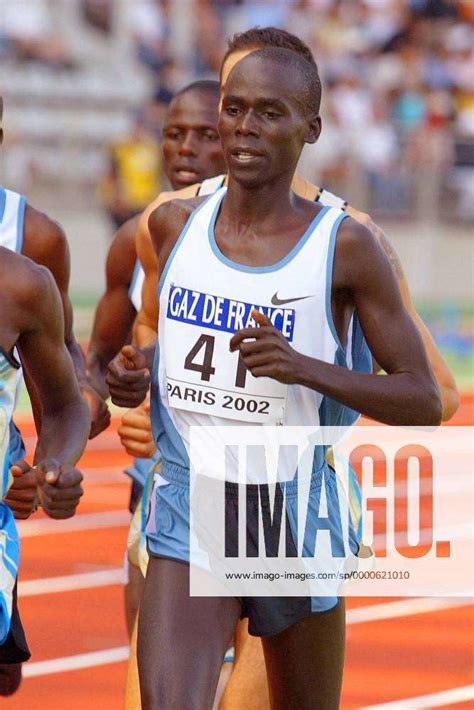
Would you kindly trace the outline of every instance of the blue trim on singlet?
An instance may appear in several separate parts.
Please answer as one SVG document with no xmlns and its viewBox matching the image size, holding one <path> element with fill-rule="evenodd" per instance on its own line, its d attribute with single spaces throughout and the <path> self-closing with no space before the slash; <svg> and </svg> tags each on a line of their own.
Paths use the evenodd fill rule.
<svg viewBox="0 0 474 710">
<path fill-rule="evenodd" d="M 189 216 L 187 221 L 167 259 L 163 270 L 159 280 L 158 289 L 158 299 L 160 296 L 165 280 L 170 267 L 179 247 L 183 241 L 196 215 L 216 193 L 211 193 L 203 203 L 197 206 Z"/>
<path fill-rule="evenodd" d="M 8 602 L 10 594 L 13 594 L 13 584 L 16 579 L 19 561 L 19 538 L 12 510 L 4 503 L 0 501 L 0 527 L 4 537 L 5 553 L 0 560 L 0 576 L 5 577 L 5 569 L 11 577 L 11 580 L 7 580 L 7 587 L 4 591 L 0 591 L 0 645 L 4 643 L 10 629 L 12 608 Z M 3 572 L 1 568 L 2 564 L 4 567 Z"/>
<path fill-rule="evenodd" d="M 235 653 L 233 647 L 230 647 L 226 652 L 225 656 L 223 660 L 224 663 L 233 663 L 234 661 L 234 657 Z"/>
<path fill-rule="evenodd" d="M 302 236 L 286 256 L 279 261 L 273 264 L 264 266 L 255 266 L 245 265 L 235 262 L 227 257 L 220 251 L 215 238 L 215 225 L 218 213 L 225 194 L 224 192 L 217 203 L 210 221 L 208 230 L 210 246 L 216 258 L 227 266 L 235 270 L 248 273 L 267 273 L 276 271 L 286 266 L 299 252 L 303 247 L 323 217 L 330 208 L 328 207 L 322 207 L 320 211 L 313 218 Z"/>
<path fill-rule="evenodd" d="M 16 253 L 21 254 L 23 244 L 24 232 L 24 223 L 25 215 L 26 201 L 25 197 L 21 196 L 19 201 L 17 219 L 17 234 L 16 249 Z"/>
<path fill-rule="evenodd" d="M 6 361 L 6 365 L 4 367 L 10 366 L 18 370 L 21 368 L 21 364 L 16 358 L 14 354 L 14 348 L 11 352 L 7 352 L 1 345 L 0 348 L 0 353 Z"/>
<path fill-rule="evenodd" d="M 331 303 L 332 281 L 337 231 L 342 221 L 349 215 L 342 213 L 336 220 L 332 228 L 329 241 L 326 274 L 326 289 L 325 300 L 326 318 L 337 347 L 334 364 L 348 368 L 346 351 L 341 342 L 333 320 Z M 350 426 L 356 421 L 360 413 L 324 395 L 320 408 L 320 419 L 321 425 L 332 426 Z M 354 311 L 353 318 L 352 343 L 352 370 L 360 372 L 372 372 L 372 357 L 367 343 L 363 334 L 357 315 Z"/>
<path fill-rule="evenodd" d="M 328 396 L 324 394 L 319 409 L 319 417 L 321 426 L 341 426 L 348 427 L 354 424 L 360 416 L 360 413 L 346 405 L 344 405 Z M 361 330 L 358 320 L 354 320 L 353 328 L 352 371 L 361 372 L 371 372 L 372 357 L 369 349 Z M 333 364 L 348 368 L 346 353 L 341 345 L 336 351 Z"/>
<path fill-rule="evenodd" d="M 153 489 L 154 479 L 154 475 L 157 470 L 157 465 L 158 461 L 157 460 L 149 470 L 143 486 L 141 512 L 140 516 L 141 530 L 141 539 L 144 539 L 145 545 L 146 547 L 146 529 L 151 507 L 151 494 Z"/>
<path fill-rule="evenodd" d="M 131 466 L 125 469 L 125 473 L 130 476 L 131 479 L 143 487 L 145 484 L 150 468 L 161 461 L 161 454 L 157 451 L 151 458 L 141 458 L 135 457 Z"/>
<path fill-rule="evenodd" d="M 360 415 L 358 412 L 325 395 L 322 400 L 319 409 L 319 417 L 321 426 L 329 426 L 350 427 L 356 422 Z M 352 495 L 356 495 L 359 504 L 361 504 L 362 496 L 360 488 L 355 471 L 349 462 L 348 496 L 350 501 Z M 339 348 L 335 353 L 334 364 L 343 367 L 347 367 L 347 363 L 345 355 Z M 362 535 L 363 517 L 361 512 L 355 531 L 357 541 L 360 542 Z M 324 451 L 325 458 L 329 447 L 325 446 Z M 351 522 L 354 527 L 354 522 L 351 515 Z M 315 459 L 317 450 L 315 448 Z"/>
<path fill-rule="evenodd" d="M 337 234 L 340 224 L 348 215 L 342 212 L 333 224 L 329 239 L 326 272 L 326 285 L 325 302 L 326 318 L 333 337 L 337 346 L 334 359 L 334 364 L 348 368 L 347 357 L 347 352 L 342 343 L 337 332 L 333 318 L 331 303 L 333 272 Z M 361 414 L 349 407 L 325 395 L 322 400 L 319 409 L 320 422 L 322 426 L 351 426 Z M 360 372 L 371 372 L 371 354 L 364 336 L 356 313 L 354 311 L 353 318 L 352 341 L 351 345 L 352 353 L 352 370 Z"/>
<path fill-rule="evenodd" d="M 189 470 L 190 466 L 189 457 L 182 439 L 161 400 L 157 379 L 158 375 L 159 357 L 159 346 L 157 341 L 155 352 L 151 385 L 151 400 L 150 413 L 152 426 L 152 430 L 155 442 L 162 456 L 163 462 L 163 468 L 167 463 L 174 464 Z"/>
<path fill-rule="evenodd" d="M 343 419 L 344 409 L 348 408 L 339 402 L 324 394 L 319 407 L 319 418 L 321 426 L 343 426 Z M 336 351 L 333 364 L 343 367 L 347 367 L 346 355 L 342 349 L 338 348 Z"/>
<path fill-rule="evenodd" d="M 352 348 L 352 357 L 353 365 L 352 369 L 358 372 L 373 373 L 373 366 L 372 355 L 364 335 L 356 312 L 354 312 L 353 317 Z"/>
<path fill-rule="evenodd" d="M 26 449 L 19 429 L 11 419 L 9 429 L 10 427 L 10 457 L 9 455 L 11 465 L 15 463 L 19 460 L 24 458 L 26 454 Z"/>
<path fill-rule="evenodd" d="M 138 276 L 142 267 L 139 259 L 137 258 L 134 268 L 132 278 L 130 285 L 128 289 L 128 293 L 129 299 L 135 309 L 135 307 L 132 300 L 133 294 Z"/>
<path fill-rule="evenodd" d="M 3 563 L 11 575 L 15 578 L 17 574 L 17 569 L 6 557 L 2 557 L 2 565 Z"/>
<path fill-rule="evenodd" d="M 7 555 L 2 556 L 1 562 L 15 579 L 16 578 L 19 558 L 18 555 L 18 550 L 19 540 L 16 525 L 12 511 L 6 503 L 0 501 L 1 510 L 0 519 L 3 531 L 6 532 L 8 540 L 7 547 Z M 13 541 L 13 549 L 8 549 L 12 543 Z M 15 556 L 15 560 L 11 558 Z M 0 598 L 2 596 L 0 592 Z"/>
<path fill-rule="evenodd" d="M 2 479 L 2 483 L 0 487 L 0 491 L 4 492 L 6 494 L 7 490 L 9 474 L 10 464 L 11 466 L 10 446 L 8 446 L 6 450 L 4 459 L 3 464 Z M 1 498 L 1 493 L 0 496 Z"/>
<path fill-rule="evenodd" d="M 6 190 L 2 187 L 0 187 L 0 224 L 3 220 L 6 204 Z"/>
<path fill-rule="evenodd" d="M 357 540 L 359 543 L 362 541 L 363 529 L 363 523 L 362 500 L 362 494 L 361 490 L 354 467 L 353 467 L 349 461 L 348 468 L 349 474 L 348 489 L 348 493 L 350 497 L 351 493 L 356 495 L 361 511 L 357 526 L 355 530 Z M 351 515 L 351 522 L 354 527 L 354 522 Z"/>
<path fill-rule="evenodd" d="M 334 339 L 339 349 L 344 356 L 344 362 L 345 360 L 345 350 L 341 342 L 334 323 L 333 319 L 331 303 L 332 285 L 332 279 L 337 232 L 341 222 L 349 216 L 343 212 L 335 221 L 332 228 L 329 240 L 326 273 L 326 290 L 325 299 L 326 315 L 328 324 Z"/>
<path fill-rule="evenodd" d="M 20 459 L 24 458 L 26 451 L 21 435 L 12 418 L 9 422 L 9 437 L 8 456 L 5 457 L 5 465 L 9 467 Z M 0 345 L 0 354 L 2 354 L 6 362 L 6 367 L 12 367 L 18 370 L 22 367 L 16 358 L 13 351 L 8 354 Z"/>
</svg>

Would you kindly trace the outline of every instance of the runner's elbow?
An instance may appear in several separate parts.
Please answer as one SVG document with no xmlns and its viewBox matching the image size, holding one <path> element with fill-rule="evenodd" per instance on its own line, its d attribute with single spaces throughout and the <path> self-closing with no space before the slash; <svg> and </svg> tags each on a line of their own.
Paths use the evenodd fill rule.
<svg viewBox="0 0 474 710">
<path fill-rule="evenodd" d="M 426 426 L 437 426 L 441 424 L 443 412 L 443 406 L 439 391 L 436 385 L 433 383 L 425 388 L 422 420 L 419 424 Z"/>
<path fill-rule="evenodd" d="M 460 405 L 460 398 L 458 390 L 455 386 L 448 386 L 441 388 L 442 416 L 442 421 L 449 421 L 454 416 Z"/>
<path fill-rule="evenodd" d="M 419 376 L 421 377 L 411 377 L 407 392 L 407 399 L 405 403 L 404 425 L 411 426 L 440 426 L 443 414 L 443 404 L 437 384 L 431 377 Z"/>
</svg>

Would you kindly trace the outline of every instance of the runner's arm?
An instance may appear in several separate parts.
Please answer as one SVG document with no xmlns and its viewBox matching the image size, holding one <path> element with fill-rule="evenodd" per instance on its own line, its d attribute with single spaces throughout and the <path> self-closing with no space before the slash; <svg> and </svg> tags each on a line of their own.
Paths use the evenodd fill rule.
<svg viewBox="0 0 474 710">
<path fill-rule="evenodd" d="M 86 444 L 90 426 L 90 417 L 88 408 L 80 392 L 70 356 L 64 344 L 64 324 L 60 298 L 57 288 L 47 270 L 35 267 L 34 275 L 29 284 L 30 295 L 25 301 L 25 306 L 28 310 L 28 321 L 19 338 L 18 345 L 22 360 L 26 365 L 36 388 L 42 411 L 42 421 L 35 456 L 35 461 L 54 459 L 61 464 L 74 465 L 82 454 Z"/>
<path fill-rule="evenodd" d="M 148 220 L 151 213 L 161 202 L 157 198 L 140 216 L 138 223 L 136 235 L 136 248 L 138 257 L 144 270 L 145 276 L 142 292 L 142 305 L 136 317 L 133 329 L 133 341 L 140 346 L 145 346 L 156 339 L 158 318 L 157 299 L 158 278 L 157 274 L 158 264 L 148 228 Z"/>
<path fill-rule="evenodd" d="M 156 332 L 153 341 L 150 345 L 140 348 L 136 346 L 127 346 L 109 363 L 108 374 L 106 379 L 113 402 L 119 406 L 130 408 L 140 405 L 147 394 L 153 362 L 156 339 Z M 157 267 L 156 275 L 158 280 L 174 245 L 194 208 L 200 203 L 201 198 L 186 200 L 175 200 L 161 204 L 149 217 L 149 227 L 152 247 L 155 251 Z M 154 298 L 157 320 L 158 318 L 158 309 L 157 290 Z"/>
<path fill-rule="evenodd" d="M 59 225 L 44 214 L 27 204 L 25 219 L 25 230 L 22 254 L 28 257 L 38 264 L 46 267 L 51 272 L 59 292 L 62 305 L 64 329 L 64 342 L 71 357 L 78 382 L 90 408 L 92 419 L 91 435 L 95 436 L 110 424 L 110 416 L 106 404 L 90 385 L 87 379 L 84 356 L 80 347 L 75 338 L 73 331 L 73 308 L 68 294 L 70 274 L 70 255 L 66 237 L 62 229 Z M 37 385 L 35 381 L 33 388 Z"/>
<path fill-rule="evenodd" d="M 91 383 L 104 399 L 109 395 L 105 381 L 108 364 L 124 345 L 130 341 L 131 331 L 136 313 L 135 309 L 130 299 L 129 291 L 137 261 L 135 245 L 135 234 L 139 219 L 135 217 L 126 222 L 116 233 L 108 253 L 106 265 L 106 290 L 96 309 L 94 323 L 89 347 L 86 359 L 87 372 Z"/>
<path fill-rule="evenodd" d="M 454 415 L 459 406 L 459 395 L 454 378 L 446 362 L 437 347 L 427 327 L 414 307 L 411 298 L 408 285 L 399 256 L 387 236 L 379 226 L 374 223 L 368 214 L 359 211 L 348 205 L 345 211 L 358 222 L 365 225 L 378 240 L 387 255 L 397 279 L 405 307 L 412 319 L 421 337 L 436 380 L 438 385 L 442 403 L 442 421 L 448 421 Z"/>
<path fill-rule="evenodd" d="M 158 207 L 175 199 L 184 200 L 196 197 L 199 183 L 177 191 L 163 192 L 144 210 L 139 219 L 136 237 L 136 244 L 137 254 L 145 273 L 145 277 L 142 295 L 142 307 L 137 315 L 133 332 L 133 342 L 141 346 L 145 346 L 155 341 L 157 333 L 158 317 L 158 304 L 157 300 L 158 280 L 158 263 L 156 251 L 153 245 L 149 227 L 149 220 L 152 214 Z"/>
</svg>

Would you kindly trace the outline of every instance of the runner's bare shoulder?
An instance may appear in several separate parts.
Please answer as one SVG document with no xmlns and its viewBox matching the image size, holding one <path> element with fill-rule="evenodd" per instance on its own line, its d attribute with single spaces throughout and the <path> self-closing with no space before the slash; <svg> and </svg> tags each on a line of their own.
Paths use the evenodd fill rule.
<svg viewBox="0 0 474 710">
<path fill-rule="evenodd" d="M 3 288 L 4 299 L 2 313 L 14 312 L 16 321 L 22 331 L 35 325 L 43 310 L 47 310 L 51 291 L 57 292 L 54 281 L 49 271 L 44 267 L 37 264 L 27 257 L 15 253 L 0 246 L 0 278 Z"/>
<path fill-rule="evenodd" d="M 204 202 L 207 196 L 190 198 L 185 200 L 181 199 L 174 199 L 162 204 L 153 211 L 150 216 L 148 222 L 149 229 L 153 244 L 160 260 L 164 259 L 165 261 L 185 226 L 192 212 Z"/>
</svg>

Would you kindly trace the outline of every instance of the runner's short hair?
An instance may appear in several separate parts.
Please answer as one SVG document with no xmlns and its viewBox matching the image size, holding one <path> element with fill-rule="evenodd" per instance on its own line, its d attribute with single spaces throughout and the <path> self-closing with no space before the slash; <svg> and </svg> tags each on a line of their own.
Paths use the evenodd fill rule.
<svg viewBox="0 0 474 710">
<path fill-rule="evenodd" d="M 262 49 L 272 47 L 286 49 L 294 52 L 304 57 L 310 62 L 316 63 L 314 57 L 308 46 L 296 36 L 282 29 L 271 27 L 254 27 L 244 32 L 236 33 L 228 42 L 228 48 L 224 57 L 223 64 L 231 53 L 248 49 Z"/>
<path fill-rule="evenodd" d="M 204 92 L 211 94 L 216 98 L 219 99 L 220 93 L 220 85 L 218 81 L 214 80 L 198 80 L 187 85 L 177 91 L 173 98 L 175 98 L 191 91 Z"/>
</svg>

